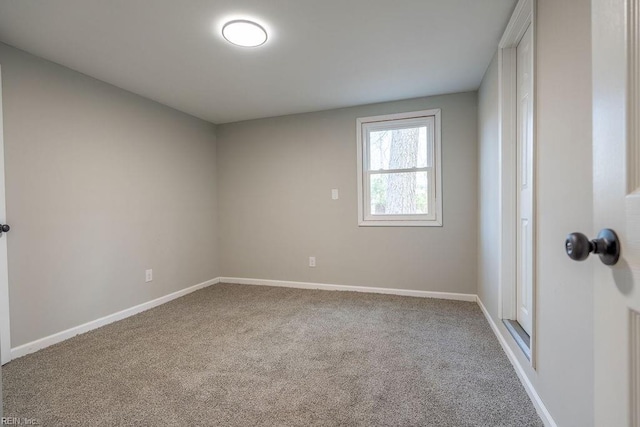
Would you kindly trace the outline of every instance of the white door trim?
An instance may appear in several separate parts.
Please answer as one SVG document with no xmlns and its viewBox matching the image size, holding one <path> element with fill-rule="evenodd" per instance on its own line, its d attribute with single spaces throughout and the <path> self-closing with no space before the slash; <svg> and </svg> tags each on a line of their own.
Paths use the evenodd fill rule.
<svg viewBox="0 0 640 427">
<path fill-rule="evenodd" d="M 10 318 L 9 305 L 9 291 L 8 278 L 7 255 L 7 237 L 4 235 L 0 237 L 0 340 L 1 344 L 0 349 L 0 355 L 1 363 L 4 364 L 11 360 Z M 2 89 L 1 66 L 0 69 L 0 221 L 6 221 L 5 181 L 4 164 L 4 139 L 2 99 Z"/>
<path fill-rule="evenodd" d="M 500 190 L 499 196 L 500 210 L 500 236 L 499 240 L 500 252 L 499 287 L 499 318 L 515 320 L 517 307 L 516 271 L 517 199 L 516 195 L 517 169 L 517 125 L 516 48 L 530 25 L 533 32 L 533 110 L 534 132 L 533 139 L 535 148 L 536 132 L 536 108 L 535 104 L 536 82 L 536 39 L 535 14 L 536 0 L 520 0 L 515 9 L 499 44 L 499 121 L 500 125 L 499 134 L 500 168 L 499 172 Z M 533 298 L 532 307 L 531 364 L 535 369 L 535 331 L 536 317 L 535 313 L 536 295 L 535 264 L 536 208 L 535 201 L 536 161 L 534 152 L 533 167 L 534 193 L 534 220 L 532 225 L 534 238 Z"/>
</svg>

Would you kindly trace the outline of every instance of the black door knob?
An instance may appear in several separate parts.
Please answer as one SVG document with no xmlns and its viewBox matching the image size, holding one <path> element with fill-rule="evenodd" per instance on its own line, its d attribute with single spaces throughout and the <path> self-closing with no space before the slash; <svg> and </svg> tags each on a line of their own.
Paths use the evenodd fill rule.
<svg viewBox="0 0 640 427">
<path fill-rule="evenodd" d="M 578 261 L 582 261 L 586 259 L 590 253 L 598 254 L 602 262 L 607 265 L 615 265 L 619 259 L 620 253 L 620 245 L 619 240 L 615 232 L 610 229 L 602 229 L 596 239 L 590 240 L 582 233 L 572 233 L 567 236 L 565 243 L 565 249 L 568 256 L 572 259 Z"/>
<path fill-rule="evenodd" d="M 7 232 L 10 231 L 10 226 L 7 224 L 5 224 L 0 226 L 0 230 L 3 232 Z"/>
</svg>

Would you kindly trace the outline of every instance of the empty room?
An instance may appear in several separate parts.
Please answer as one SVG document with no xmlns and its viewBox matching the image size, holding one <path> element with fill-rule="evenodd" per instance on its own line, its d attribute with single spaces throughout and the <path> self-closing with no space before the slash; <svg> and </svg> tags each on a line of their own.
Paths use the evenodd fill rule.
<svg viewBox="0 0 640 427">
<path fill-rule="evenodd" d="M 640 226 L 640 156 L 640 0 L 135 0 L 0 0 L 0 425 L 79 426 L 525 426 L 640 427 Z"/>
</svg>

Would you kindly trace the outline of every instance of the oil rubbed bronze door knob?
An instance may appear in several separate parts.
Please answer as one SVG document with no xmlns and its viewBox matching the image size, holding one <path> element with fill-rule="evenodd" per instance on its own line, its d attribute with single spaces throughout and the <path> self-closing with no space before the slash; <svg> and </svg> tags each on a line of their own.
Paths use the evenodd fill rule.
<svg viewBox="0 0 640 427">
<path fill-rule="evenodd" d="M 618 262 L 620 254 L 620 242 L 615 232 L 609 228 L 601 230 L 596 239 L 590 240 L 582 233 L 572 233 L 567 236 L 565 243 L 565 249 L 568 256 L 573 260 L 580 261 L 587 259 L 590 253 L 598 254 L 602 262 L 606 265 L 614 265 Z"/>
</svg>

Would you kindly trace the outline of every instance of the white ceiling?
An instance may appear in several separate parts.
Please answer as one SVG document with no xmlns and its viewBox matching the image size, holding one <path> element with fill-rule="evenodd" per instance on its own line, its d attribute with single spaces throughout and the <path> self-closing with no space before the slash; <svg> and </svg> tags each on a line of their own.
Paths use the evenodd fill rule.
<svg viewBox="0 0 640 427">
<path fill-rule="evenodd" d="M 514 0 L 113 0 L 0 0 L 0 41 L 214 123 L 220 123 L 477 89 L 515 4 Z M 269 32 L 269 40 L 260 48 L 239 48 L 224 41 L 219 31 L 224 21 L 233 18 L 257 19 Z"/>
</svg>

